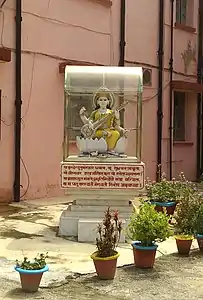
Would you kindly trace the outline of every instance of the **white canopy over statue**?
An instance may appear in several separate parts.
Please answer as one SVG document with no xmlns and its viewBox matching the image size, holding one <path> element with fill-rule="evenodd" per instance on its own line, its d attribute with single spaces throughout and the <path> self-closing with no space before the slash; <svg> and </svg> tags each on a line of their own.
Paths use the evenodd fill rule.
<svg viewBox="0 0 203 300">
<path fill-rule="evenodd" d="M 89 66 L 85 67 L 75 66 L 67 66 L 65 72 L 65 90 L 67 99 L 65 109 L 66 112 L 65 121 L 70 124 L 70 119 L 77 118 L 81 119 L 80 134 L 75 136 L 77 148 L 79 149 L 79 156 L 110 157 L 114 156 L 121 157 L 126 157 L 127 138 L 130 131 L 135 131 L 134 139 L 131 138 L 131 143 L 140 140 L 141 121 L 139 116 L 141 108 L 142 82 L 142 68 L 138 67 L 111 67 Z M 133 115 L 131 121 L 137 123 L 131 128 L 124 128 L 124 122 L 127 126 L 129 122 L 125 122 L 125 109 L 129 110 Z M 78 107 L 78 111 L 70 112 L 70 106 L 73 96 L 80 100 L 80 104 L 82 99 L 88 99 L 88 103 L 84 104 L 79 107 L 79 101 L 71 107 Z M 73 131 L 75 127 L 68 123 L 66 128 Z M 70 141 L 70 134 L 67 135 Z M 128 121 L 131 119 L 127 117 Z"/>
</svg>

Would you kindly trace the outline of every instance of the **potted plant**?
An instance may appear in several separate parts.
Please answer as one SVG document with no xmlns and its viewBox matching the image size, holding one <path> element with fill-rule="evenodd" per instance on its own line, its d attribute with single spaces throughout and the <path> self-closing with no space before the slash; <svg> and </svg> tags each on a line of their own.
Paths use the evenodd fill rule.
<svg viewBox="0 0 203 300">
<path fill-rule="evenodd" d="M 159 212 L 163 212 L 165 207 L 168 215 L 172 215 L 174 212 L 176 206 L 175 195 L 175 190 L 172 185 L 167 179 L 163 177 L 165 175 L 163 175 L 161 181 L 159 182 L 151 182 L 151 181 L 147 179 L 145 187 L 147 192 L 147 197 L 151 204 L 155 205 L 155 209 Z"/>
<path fill-rule="evenodd" d="M 203 252 L 203 203 L 202 203 L 199 208 L 195 217 L 194 226 L 195 232 L 195 236 L 196 236 L 200 251 Z"/>
<path fill-rule="evenodd" d="M 118 215 L 118 211 L 111 212 L 109 207 L 105 212 L 104 218 L 103 220 L 103 224 L 98 224 L 98 234 L 100 236 L 96 238 L 96 243 L 97 251 L 92 254 L 91 257 L 93 260 L 97 274 L 100 279 L 112 279 L 115 277 L 117 262 L 117 258 L 119 257 L 119 253 L 116 250 L 120 239 L 122 228 L 122 223 L 119 219 Z"/>
<path fill-rule="evenodd" d="M 41 253 L 31 261 L 26 257 L 25 256 L 22 262 L 19 262 L 17 259 L 15 269 L 20 275 L 21 283 L 23 291 L 28 292 L 34 292 L 38 291 L 42 276 L 44 272 L 48 271 L 48 267 L 46 263 L 47 254 L 45 254 Z"/>
<path fill-rule="evenodd" d="M 134 262 L 136 267 L 143 268 L 152 268 L 154 265 L 156 252 L 158 245 L 155 243 L 163 241 L 171 235 L 171 230 L 170 226 L 168 222 L 169 218 L 165 213 L 160 213 L 155 210 L 153 205 L 148 202 L 143 202 L 140 207 L 139 212 L 134 211 L 130 217 L 130 221 L 128 227 L 128 234 L 130 238 L 133 242 L 132 243 L 134 258 Z"/>
<path fill-rule="evenodd" d="M 190 191 L 190 193 L 195 192 L 195 187 L 191 182 L 187 181 L 185 177 L 183 171 L 179 176 L 179 180 L 173 178 L 171 181 L 167 180 L 165 173 L 162 173 L 160 177 L 160 181 L 158 182 L 153 182 L 147 178 L 146 183 L 146 188 L 148 200 L 153 204 L 155 205 L 155 209 L 158 211 L 163 212 L 165 207 L 168 215 L 173 215 L 174 212 L 177 204 L 184 195 L 186 192 Z"/>
<path fill-rule="evenodd" d="M 185 193 L 185 197 L 181 199 L 177 206 L 176 212 L 174 216 L 175 222 L 175 231 L 176 235 L 175 236 L 178 252 L 180 254 L 188 255 L 190 252 L 191 247 L 193 239 L 194 239 L 195 221 L 195 217 L 197 214 L 200 204 L 201 199 L 199 194 L 197 193 L 190 193 L 190 191 L 186 191 L 189 193 Z"/>
</svg>

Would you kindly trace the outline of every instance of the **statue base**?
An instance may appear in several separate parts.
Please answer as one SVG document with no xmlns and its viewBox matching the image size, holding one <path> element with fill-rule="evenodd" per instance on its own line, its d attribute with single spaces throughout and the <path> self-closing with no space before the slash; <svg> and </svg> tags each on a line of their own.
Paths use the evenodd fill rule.
<svg viewBox="0 0 203 300">
<path fill-rule="evenodd" d="M 92 157 L 87 159 L 86 157 L 70 156 L 67 160 L 61 163 L 61 187 L 70 193 L 74 201 L 61 214 L 59 225 L 59 236 L 73 236 L 77 238 L 79 242 L 95 242 L 97 235 L 97 224 L 102 222 L 104 215 L 104 211 L 110 206 L 112 210 L 118 210 L 120 219 L 123 221 L 124 229 L 128 225 L 130 217 L 133 207 L 130 201 L 144 191 L 144 163 L 138 162 L 135 157 L 119 158 L 104 158 Z M 125 242 L 126 238 L 124 230 L 123 231 L 120 242 Z"/>
</svg>

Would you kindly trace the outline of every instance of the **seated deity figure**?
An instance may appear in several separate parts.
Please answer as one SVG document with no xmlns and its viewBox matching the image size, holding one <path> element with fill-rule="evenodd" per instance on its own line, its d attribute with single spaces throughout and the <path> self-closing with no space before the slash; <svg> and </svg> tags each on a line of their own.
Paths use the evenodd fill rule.
<svg viewBox="0 0 203 300">
<path fill-rule="evenodd" d="M 89 117 L 90 118 L 86 117 L 86 110 L 84 106 L 80 110 L 80 117 L 84 125 L 81 130 L 84 137 L 88 138 L 99 139 L 104 138 L 107 144 L 107 149 L 109 152 L 113 152 L 120 137 L 126 137 L 127 130 L 120 126 L 120 114 L 119 112 L 123 107 L 113 110 L 113 107 L 115 103 L 115 99 L 112 93 L 106 88 L 102 86 L 95 94 L 93 98 L 93 110 Z"/>
</svg>

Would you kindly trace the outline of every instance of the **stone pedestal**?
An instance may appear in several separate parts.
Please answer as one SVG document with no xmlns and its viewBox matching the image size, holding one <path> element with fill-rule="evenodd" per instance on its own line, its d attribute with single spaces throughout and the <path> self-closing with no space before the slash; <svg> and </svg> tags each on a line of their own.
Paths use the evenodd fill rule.
<svg viewBox="0 0 203 300">
<path fill-rule="evenodd" d="M 94 242 L 97 235 L 97 224 L 102 222 L 104 216 L 104 212 L 108 206 L 119 211 L 119 215 L 125 228 L 127 227 L 131 213 L 133 208 L 130 201 L 140 194 L 144 188 L 144 164 L 137 162 L 137 159 L 132 157 L 126 158 L 106 158 L 102 159 L 96 158 L 83 158 L 73 156 L 61 163 L 61 187 L 67 190 L 74 200 L 61 214 L 59 226 L 59 236 L 73 236 L 77 237 L 79 242 Z M 121 242 L 125 242 L 126 236 L 124 229 L 121 238 Z"/>
</svg>

